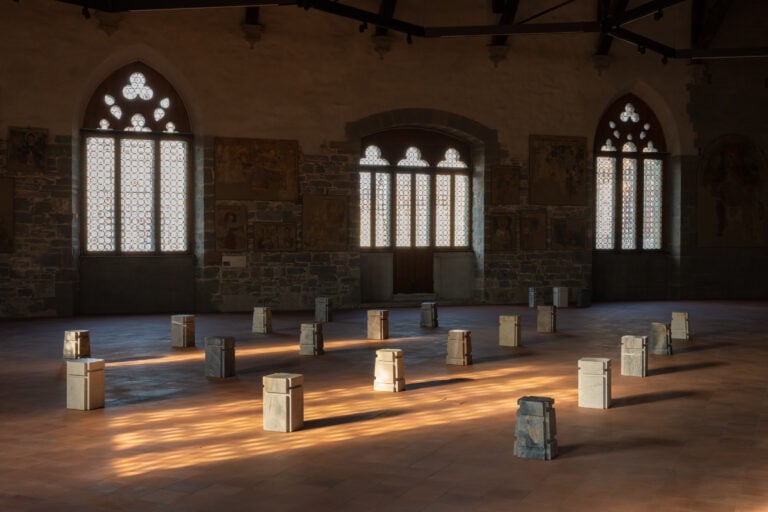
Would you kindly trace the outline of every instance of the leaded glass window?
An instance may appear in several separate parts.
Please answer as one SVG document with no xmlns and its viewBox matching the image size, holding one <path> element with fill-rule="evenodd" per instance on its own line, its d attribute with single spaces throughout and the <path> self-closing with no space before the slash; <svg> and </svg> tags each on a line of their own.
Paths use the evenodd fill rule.
<svg viewBox="0 0 768 512">
<path fill-rule="evenodd" d="M 394 144 L 385 136 L 378 136 L 385 144 L 369 144 L 365 146 L 364 155 L 360 160 L 360 248 L 425 248 L 429 247 L 450 248 L 465 248 L 470 245 L 471 231 L 471 181 L 467 159 L 457 147 L 443 145 L 442 149 L 427 144 L 428 155 L 416 144 L 402 145 L 404 138 L 400 133 Z"/>
<path fill-rule="evenodd" d="M 138 253 L 185 252 L 189 250 L 189 159 L 190 141 L 188 117 L 179 96 L 162 76 L 144 64 L 134 63 L 117 71 L 97 88 L 87 107 L 82 134 L 84 141 L 84 211 L 85 251 L 91 253 Z"/>
<path fill-rule="evenodd" d="M 612 250 L 618 248 L 622 250 L 657 250 L 662 248 L 662 191 L 664 156 L 664 140 L 662 130 L 653 112 L 638 98 L 632 95 L 626 95 L 609 107 L 602 118 L 596 134 L 595 193 L 595 249 Z"/>
</svg>

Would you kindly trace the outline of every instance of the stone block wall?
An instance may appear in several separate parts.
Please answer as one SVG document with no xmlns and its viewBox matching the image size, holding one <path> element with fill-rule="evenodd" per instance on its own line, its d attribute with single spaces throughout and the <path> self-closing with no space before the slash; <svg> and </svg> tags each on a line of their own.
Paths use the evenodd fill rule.
<svg viewBox="0 0 768 512">
<path fill-rule="evenodd" d="M 321 154 L 302 154 L 299 170 L 299 201 L 217 201 L 213 194 L 213 184 L 206 178 L 204 195 L 206 207 L 204 232 L 200 238 L 204 247 L 204 256 L 198 267 L 198 297 L 202 307 L 217 311 L 245 311 L 257 305 L 268 306 L 278 309 L 311 309 L 317 296 L 330 297 L 335 307 L 346 308 L 358 306 L 360 298 L 360 259 L 356 241 L 350 234 L 357 232 L 357 181 L 356 168 L 350 165 L 350 157 L 329 146 L 324 146 Z M 346 196 L 348 204 L 348 251 L 311 251 L 304 248 L 302 235 L 303 197 L 310 195 Z M 214 210 L 216 205 L 243 205 L 247 212 L 247 250 L 239 252 L 222 251 L 216 247 Z M 286 251 L 263 250 L 254 246 L 253 224 L 262 222 L 286 223 L 296 226 L 296 250 Z M 222 265 L 224 254 L 245 256 L 245 267 L 230 267 Z M 209 141 L 205 148 L 205 175 L 213 174 L 213 141 Z"/>
<path fill-rule="evenodd" d="M 9 161 L 8 139 L 0 139 L 0 178 L 12 178 L 14 185 L 13 211 L 14 215 L 14 232 L 12 253 L 0 253 L 0 317 L 44 316 L 67 315 L 73 312 L 75 287 L 77 279 L 76 266 L 73 256 L 73 224 L 75 217 L 72 207 L 72 139 L 65 136 L 48 137 L 44 157 L 40 166 Z"/>
</svg>

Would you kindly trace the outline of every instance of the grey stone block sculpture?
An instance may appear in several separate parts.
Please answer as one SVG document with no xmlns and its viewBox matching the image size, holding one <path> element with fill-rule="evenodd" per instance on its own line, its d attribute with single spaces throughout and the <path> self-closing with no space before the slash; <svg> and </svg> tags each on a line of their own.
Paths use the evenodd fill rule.
<svg viewBox="0 0 768 512">
<path fill-rule="evenodd" d="M 420 326 L 422 327 L 431 328 L 438 327 L 438 319 L 437 302 L 422 302 L 421 305 L 421 317 Z"/>
<path fill-rule="evenodd" d="M 103 408 L 105 404 L 105 363 L 104 359 L 86 358 L 67 360 L 67 409 L 88 410 Z"/>
<path fill-rule="evenodd" d="M 446 364 L 464 366 L 472 364 L 472 356 L 471 331 L 465 330 L 450 330 L 448 334 L 447 349 Z"/>
<path fill-rule="evenodd" d="M 319 323 L 326 323 L 332 321 L 331 299 L 327 297 L 317 297 L 315 300 L 315 321 Z"/>
<path fill-rule="evenodd" d="M 538 306 L 537 317 L 537 332 L 546 333 L 552 333 L 556 332 L 556 306 Z"/>
<path fill-rule="evenodd" d="M 578 407 L 606 409 L 610 407 L 611 399 L 611 359 L 607 358 L 581 358 L 578 362 Z"/>
<path fill-rule="evenodd" d="M 521 328 L 520 317 L 516 315 L 503 315 L 499 317 L 499 345 L 503 346 L 516 347 L 521 345 Z"/>
<path fill-rule="evenodd" d="M 672 312 L 672 320 L 670 326 L 670 335 L 671 339 L 675 339 L 689 341 L 691 338 L 690 334 L 688 312 Z"/>
<path fill-rule="evenodd" d="M 299 351 L 300 355 L 320 355 L 324 354 L 323 323 L 302 323 L 300 329 L 300 338 Z"/>
<path fill-rule="evenodd" d="M 667 324 L 662 323 L 652 322 L 648 344 L 650 352 L 657 355 L 672 355 L 672 348 L 670 332 Z"/>
<path fill-rule="evenodd" d="M 647 373 L 648 359 L 647 340 L 647 336 L 636 336 L 626 335 L 621 337 L 621 375 L 626 376 L 632 376 L 645 377 Z"/>
<path fill-rule="evenodd" d="M 291 432 L 302 428 L 304 423 L 304 408 L 303 375 L 288 373 L 276 373 L 263 377 L 263 429 L 268 431 L 285 432 Z"/>
<path fill-rule="evenodd" d="M 235 339 L 232 337 L 218 336 L 205 337 L 205 373 L 207 377 L 218 378 L 227 378 L 235 376 Z"/>
<path fill-rule="evenodd" d="M 388 316 L 389 312 L 388 310 L 367 310 L 367 339 L 376 340 L 381 340 L 388 339 L 389 335 L 389 320 Z"/>
<path fill-rule="evenodd" d="M 262 333 L 264 334 L 272 332 L 272 311 L 270 307 L 254 307 L 252 319 L 252 333 Z"/>
<path fill-rule="evenodd" d="M 402 349 L 380 349 L 376 351 L 374 387 L 374 390 L 379 391 L 397 392 L 405 390 L 404 361 L 404 355 Z"/>
<path fill-rule="evenodd" d="M 567 308 L 569 304 L 569 287 L 553 287 L 553 305 L 559 308 Z"/>
<path fill-rule="evenodd" d="M 554 399 L 546 397 L 526 396 L 518 399 L 518 408 L 515 427 L 515 441 L 513 454 L 517 457 L 541 460 L 551 460 L 557 456 L 558 448 L 556 437 L 557 432 L 556 423 L 556 414 L 553 406 Z"/>
<path fill-rule="evenodd" d="M 88 330 L 70 330 L 64 332 L 63 351 L 63 359 L 69 359 L 86 358 L 91 356 L 89 332 Z"/>
<path fill-rule="evenodd" d="M 195 347 L 195 315 L 185 314 L 171 316 L 171 345 L 175 348 Z"/>
</svg>

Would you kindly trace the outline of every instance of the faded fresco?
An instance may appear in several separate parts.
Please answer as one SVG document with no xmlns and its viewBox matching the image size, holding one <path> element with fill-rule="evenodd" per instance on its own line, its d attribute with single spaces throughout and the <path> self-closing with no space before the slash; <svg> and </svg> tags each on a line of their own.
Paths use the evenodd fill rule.
<svg viewBox="0 0 768 512">
<path fill-rule="evenodd" d="M 587 174 L 586 155 L 587 139 L 583 137 L 576 137 L 531 135 L 529 151 L 529 200 L 530 204 L 553 205 L 586 205 L 589 195 L 587 188 Z"/>
<path fill-rule="evenodd" d="M 14 244 L 14 180 L 10 178 L 0 178 L 0 253 L 9 253 L 13 252 Z"/>
<path fill-rule="evenodd" d="M 303 246 L 305 250 L 318 251 L 344 251 L 348 249 L 348 197 L 339 195 L 305 195 L 303 199 Z"/>
<path fill-rule="evenodd" d="M 518 227 L 516 215 L 510 214 L 495 214 L 489 216 L 491 227 L 488 250 L 496 252 L 507 252 L 517 250 L 517 229 Z"/>
<path fill-rule="evenodd" d="M 743 247 L 768 245 L 768 179 L 765 159 L 755 144 L 747 137 L 740 135 L 727 135 L 717 139 L 708 146 L 704 153 L 699 170 L 698 191 L 698 245 L 704 247 Z"/>
<path fill-rule="evenodd" d="M 520 166 L 497 166 L 492 168 L 491 177 L 491 187 L 490 194 L 491 200 L 490 204 L 495 205 L 514 205 L 520 203 Z"/>
<path fill-rule="evenodd" d="M 216 138 L 215 143 L 215 194 L 217 199 L 240 200 L 257 200 L 294 201 L 298 199 L 298 169 L 300 157 L 298 141 L 232 138 Z"/>
<path fill-rule="evenodd" d="M 7 165 L 9 170 L 14 171 L 19 171 L 34 170 L 42 173 L 46 167 L 46 148 L 48 136 L 47 129 L 10 127 L 9 131 L 7 147 Z"/>
<path fill-rule="evenodd" d="M 547 216 L 545 212 L 534 212 L 522 214 L 520 218 L 520 248 L 524 250 L 543 250 L 547 248 L 547 239 L 546 220 Z"/>
<path fill-rule="evenodd" d="M 550 218 L 550 224 L 551 234 L 550 238 L 551 244 L 551 249 L 559 250 L 568 249 L 588 249 L 587 240 L 588 223 L 585 218 L 577 217 L 570 217 L 566 218 Z"/>
<path fill-rule="evenodd" d="M 216 222 L 216 232 L 217 249 L 224 251 L 245 251 L 247 248 L 246 227 L 247 223 L 247 218 L 246 207 L 239 205 L 226 205 L 222 206 L 216 206 L 215 212 Z"/>
<path fill-rule="evenodd" d="M 253 251 L 260 252 L 296 251 L 296 236 L 297 226 L 293 223 L 267 222 L 258 222 L 253 224 Z"/>
</svg>

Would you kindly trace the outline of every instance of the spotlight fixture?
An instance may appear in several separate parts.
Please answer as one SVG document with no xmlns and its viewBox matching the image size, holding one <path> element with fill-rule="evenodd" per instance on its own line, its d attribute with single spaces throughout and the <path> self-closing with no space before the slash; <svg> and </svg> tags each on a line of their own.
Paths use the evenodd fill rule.
<svg viewBox="0 0 768 512">
<path fill-rule="evenodd" d="M 645 54 L 646 50 L 646 48 L 644 45 L 640 44 L 639 44 L 637 48 L 638 52 L 641 54 Z"/>
<path fill-rule="evenodd" d="M 359 25 L 359 32 L 361 33 L 365 32 L 368 27 L 368 26 L 367 22 L 364 22 Z"/>
<path fill-rule="evenodd" d="M 87 6 L 83 5 L 81 13 L 83 17 L 87 20 L 90 19 L 91 16 L 89 10 Z"/>
<path fill-rule="evenodd" d="M 662 9 L 659 9 L 658 11 L 654 13 L 654 20 L 658 21 L 659 20 L 663 18 L 664 14 Z"/>
</svg>

